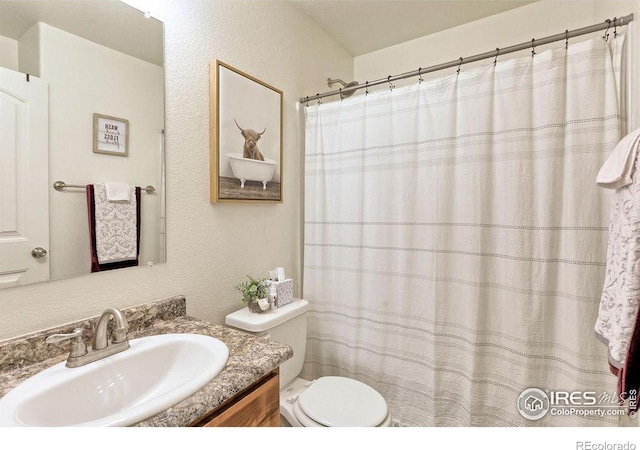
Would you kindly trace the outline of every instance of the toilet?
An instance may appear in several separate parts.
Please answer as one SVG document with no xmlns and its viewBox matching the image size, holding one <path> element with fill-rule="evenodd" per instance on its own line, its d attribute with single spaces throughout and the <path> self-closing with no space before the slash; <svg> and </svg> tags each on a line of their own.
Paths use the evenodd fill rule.
<svg viewBox="0 0 640 450">
<path fill-rule="evenodd" d="M 301 299 L 295 299 L 292 303 L 261 313 L 250 312 L 246 307 L 226 316 L 225 324 L 257 336 L 263 336 L 288 345 L 293 348 L 293 357 L 280 365 L 280 411 L 284 424 L 296 427 L 384 427 L 391 426 L 391 415 L 385 399 L 374 389 L 364 383 L 350 378 L 335 376 L 326 376 L 310 381 L 298 377 L 302 369 L 306 348 L 307 319 L 308 301 Z"/>
</svg>

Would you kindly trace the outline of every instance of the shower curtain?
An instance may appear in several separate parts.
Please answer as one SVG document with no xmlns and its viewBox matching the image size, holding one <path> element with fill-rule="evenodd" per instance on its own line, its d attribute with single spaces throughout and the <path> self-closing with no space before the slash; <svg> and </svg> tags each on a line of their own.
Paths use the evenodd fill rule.
<svg viewBox="0 0 640 450">
<path fill-rule="evenodd" d="M 592 391 L 614 395 L 617 382 L 608 370 L 606 347 L 595 338 L 593 329 L 603 286 L 610 194 L 595 186 L 596 174 L 625 131 L 621 103 L 621 69 L 624 35 L 608 41 L 598 38 L 491 65 L 434 80 L 306 108 L 305 171 L 304 296 L 310 303 L 307 355 L 303 375 L 309 379 L 331 374 L 351 377 L 371 385 L 386 398 L 394 419 L 402 426 L 594 426 L 618 424 L 618 417 L 547 416 L 537 421 L 526 420 L 515 408 L 519 394 L 529 386 L 552 391 Z"/>
</svg>

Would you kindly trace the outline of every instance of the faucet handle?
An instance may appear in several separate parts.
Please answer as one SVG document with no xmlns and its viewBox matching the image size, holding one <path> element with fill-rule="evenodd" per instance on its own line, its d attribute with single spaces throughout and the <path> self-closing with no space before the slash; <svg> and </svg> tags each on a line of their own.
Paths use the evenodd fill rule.
<svg viewBox="0 0 640 450">
<path fill-rule="evenodd" d="M 86 344 L 84 342 L 82 338 L 83 334 L 83 328 L 76 328 L 72 333 L 64 334 L 53 334 L 47 337 L 44 341 L 48 344 L 56 344 L 67 340 L 71 340 L 71 348 L 70 357 L 77 357 L 85 355 L 87 352 Z"/>
<path fill-rule="evenodd" d="M 53 334 L 46 337 L 45 342 L 48 344 L 55 344 L 71 339 L 77 339 L 82 337 L 83 332 L 83 328 L 76 328 L 72 333 L 64 334 Z"/>
<path fill-rule="evenodd" d="M 139 311 L 134 313 L 130 316 L 125 318 L 125 322 L 123 327 L 119 328 L 114 328 L 112 332 L 112 343 L 119 343 L 123 342 L 127 340 L 128 327 L 129 323 L 139 319 L 145 315 Z"/>
</svg>

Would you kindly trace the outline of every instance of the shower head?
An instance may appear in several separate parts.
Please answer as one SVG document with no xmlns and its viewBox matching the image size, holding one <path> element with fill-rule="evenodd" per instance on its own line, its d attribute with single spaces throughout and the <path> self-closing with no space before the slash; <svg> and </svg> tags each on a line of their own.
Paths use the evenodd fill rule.
<svg viewBox="0 0 640 450">
<path fill-rule="evenodd" d="M 339 83 L 344 87 L 340 94 L 341 98 L 346 98 L 352 95 L 356 92 L 355 86 L 357 86 L 360 84 L 356 81 L 354 81 L 347 83 L 340 79 L 334 79 L 328 78 L 327 83 L 330 88 L 334 83 Z"/>
</svg>

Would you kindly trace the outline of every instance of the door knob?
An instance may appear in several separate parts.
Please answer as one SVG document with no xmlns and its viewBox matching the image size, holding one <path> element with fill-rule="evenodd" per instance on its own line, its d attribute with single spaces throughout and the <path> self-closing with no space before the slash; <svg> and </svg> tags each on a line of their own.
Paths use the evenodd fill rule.
<svg viewBox="0 0 640 450">
<path fill-rule="evenodd" d="M 35 258 L 41 258 L 46 256 L 47 255 L 47 251 L 44 248 L 40 247 L 36 247 L 31 251 L 31 255 Z"/>
</svg>

